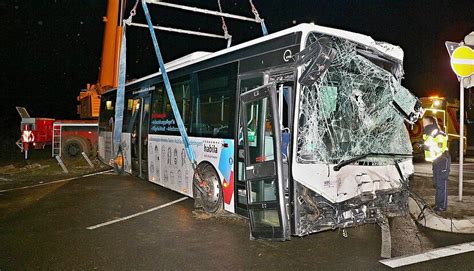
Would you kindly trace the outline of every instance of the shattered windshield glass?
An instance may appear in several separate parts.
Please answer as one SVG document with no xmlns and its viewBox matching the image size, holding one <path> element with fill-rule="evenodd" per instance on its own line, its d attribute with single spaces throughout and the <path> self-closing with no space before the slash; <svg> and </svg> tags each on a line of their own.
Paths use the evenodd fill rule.
<svg viewBox="0 0 474 271">
<path fill-rule="evenodd" d="M 300 100 L 297 159 L 299 163 L 338 163 L 345 160 L 370 153 L 385 154 L 412 154 L 412 148 L 407 130 L 404 125 L 404 120 L 415 121 L 418 116 L 418 100 L 405 88 L 401 86 L 400 79 L 402 72 L 401 64 L 381 57 L 376 54 L 360 49 L 354 42 L 332 37 L 313 34 L 308 38 L 307 47 L 311 46 L 315 43 L 320 43 L 321 47 L 332 48 L 333 58 L 326 71 L 310 83 L 302 84 Z M 393 162 L 393 158 L 369 157 L 363 160 L 383 164 Z M 306 68 L 321 69 L 321 66 L 304 64 Z"/>
</svg>

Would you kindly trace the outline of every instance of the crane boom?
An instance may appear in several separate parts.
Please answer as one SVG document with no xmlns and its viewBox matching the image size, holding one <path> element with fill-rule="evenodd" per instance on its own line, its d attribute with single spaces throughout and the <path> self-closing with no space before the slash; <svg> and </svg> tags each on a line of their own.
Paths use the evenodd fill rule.
<svg viewBox="0 0 474 271">
<path fill-rule="evenodd" d="M 118 83 L 118 66 L 122 33 L 123 29 L 122 24 L 122 17 L 124 4 L 124 0 L 108 0 L 106 16 L 102 17 L 105 24 L 104 30 L 101 62 L 99 74 L 97 83 L 93 84 L 87 84 L 86 89 L 82 90 L 77 98 L 79 102 L 77 112 L 82 119 L 91 119 L 98 118 L 100 105 L 100 95 L 106 90 L 117 87 Z"/>
</svg>

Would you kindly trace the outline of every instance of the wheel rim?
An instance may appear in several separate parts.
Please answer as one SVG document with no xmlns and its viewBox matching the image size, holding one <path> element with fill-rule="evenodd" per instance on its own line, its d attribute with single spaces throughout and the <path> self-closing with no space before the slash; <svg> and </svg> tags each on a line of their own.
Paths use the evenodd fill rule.
<svg viewBox="0 0 474 271">
<path fill-rule="evenodd" d="M 79 144 L 74 142 L 75 143 L 72 143 L 68 144 L 67 149 L 67 154 L 72 157 L 76 157 L 80 153 L 81 147 L 80 148 Z"/>
<path fill-rule="evenodd" d="M 214 205 L 219 201 L 220 191 L 219 182 L 215 175 L 211 175 L 206 178 L 206 186 L 205 188 L 207 201 L 211 204 Z"/>
<path fill-rule="evenodd" d="M 201 175 L 201 181 L 199 185 L 202 189 L 204 193 L 201 196 L 203 205 L 207 211 L 212 211 L 219 206 L 217 206 L 220 202 L 220 198 L 222 197 L 221 192 L 219 178 L 216 174 L 215 171 L 206 167 L 200 169 Z"/>
</svg>

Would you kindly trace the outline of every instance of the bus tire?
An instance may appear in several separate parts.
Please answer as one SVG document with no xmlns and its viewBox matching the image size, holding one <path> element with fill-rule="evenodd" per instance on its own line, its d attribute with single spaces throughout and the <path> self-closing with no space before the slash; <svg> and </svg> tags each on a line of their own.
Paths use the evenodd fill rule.
<svg viewBox="0 0 474 271">
<path fill-rule="evenodd" d="M 78 136 L 69 136 L 67 137 L 66 137 L 62 145 L 62 154 L 61 156 L 66 159 L 73 160 L 78 159 L 82 157 L 82 152 L 89 156 L 91 152 L 91 148 L 90 144 L 87 140 L 82 137 Z"/>
<path fill-rule="evenodd" d="M 458 162 L 459 160 L 459 142 L 458 140 L 454 140 L 449 143 L 449 151 L 451 158 L 452 161 L 454 162 Z"/>
<path fill-rule="evenodd" d="M 204 182 L 204 186 L 200 186 L 204 191 L 205 189 L 206 194 L 202 194 L 193 186 L 195 198 L 197 202 L 196 206 L 199 206 L 203 208 L 205 212 L 212 213 L 217 213 L 223 210 L 223 194 L 221 182 L 218 173 L 210 163 L 204 162 L 198 165 L 197 169 L 203 182 Z M 195 175 L 193 179 L 193 184 L 199 185 L 199 182 Z"/>
</svg>

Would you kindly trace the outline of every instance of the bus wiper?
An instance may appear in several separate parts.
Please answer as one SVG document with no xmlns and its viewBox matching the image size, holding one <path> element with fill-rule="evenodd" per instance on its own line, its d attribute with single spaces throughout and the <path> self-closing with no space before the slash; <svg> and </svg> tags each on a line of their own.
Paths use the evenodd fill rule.
<svg viewBox="0 0 474 271">
<path fill-rule="evenodd" d="M 362 159 L 373 156 L 375 157 L 384 156 L 393 157 L 408 158 L 412 158 L 413 156 L 414 155 L 407 154 L 387 153 L 369 153 L 361 155 L 345 160 L 343 160 L 333 167 L 334 171 L 338 171 L 343 167 L 350 164 Z"/>
</svg>

